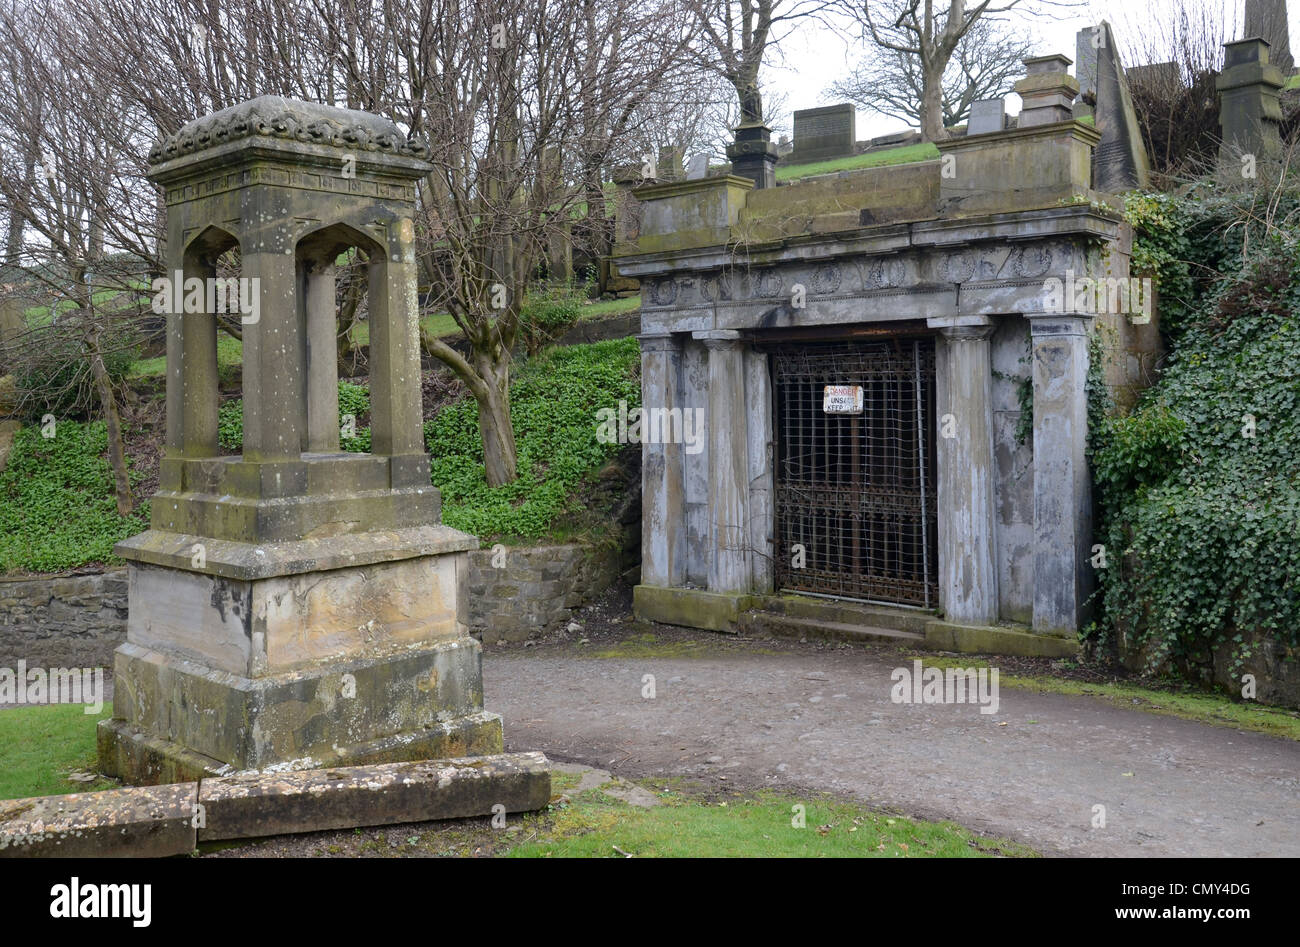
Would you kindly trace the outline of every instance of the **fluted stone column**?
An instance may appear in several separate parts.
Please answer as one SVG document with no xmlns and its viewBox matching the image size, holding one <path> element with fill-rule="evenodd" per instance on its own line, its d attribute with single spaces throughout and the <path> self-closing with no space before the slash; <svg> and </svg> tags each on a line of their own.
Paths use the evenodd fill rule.
<svg viewBox="0 0 1300 947">
<path fill-rule="evenodd" d="M 993 437 L 991 339 L 995 326 L 989 317 L 977 316 L 930 320 L 931 326 L 941 329 L 941 339 L 937 349 L 937 393 L 938 397 L 937 468 L 939 583 L 940 600 L 946 620 L 962 624 L 985 625 L 996 623 L 998 616 L 995 513 L 996 495 Z"/>
<path fill-rule="evenodd" d="M 641 584 L 662 587 L 678 587 L 684 584 L 685 553 L 683 544 L 685 514 L 683 500 L 681 445 L 645 437 L 643 441 L 642 547 Z M 680 408 L 678 390 L 682 345 L 681 338 L 666 334 L 640 336 L 642 359 L 642 410 Z"/>
<path fill-rule="evenodd" d="M 1035 525 L 1033 630 L 1040 633 L 1072 636 L 1085 621 L 1084 606 L 1091 589 L 1091 514 L 1090 481 L 1086 454 L 1087 430 L 1088 317 L 1050 314 L 1031 314 L 1033 391 L 1034 515 Z"/>
<path fill-rule="evenodd" d="M 737 593 L 750 591 L 750 539 L 748 534 L 746 512 L 748 496 L 744 346 L 737 331 L 717 330 L 699 334 L 708 351 L 709 402 L 708 418 L 710 551 L 708 585 L 710 592 Z"/>
</svg>

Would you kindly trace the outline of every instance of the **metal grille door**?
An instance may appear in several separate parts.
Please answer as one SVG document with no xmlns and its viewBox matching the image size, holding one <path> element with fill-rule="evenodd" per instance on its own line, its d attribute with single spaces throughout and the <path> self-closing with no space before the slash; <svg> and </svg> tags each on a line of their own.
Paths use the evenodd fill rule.
<svg viewBox="0 0 1300 947">
<path fill-rule="evenodd" d="M 866 343 L 805 345 L 773 352 L 776 434 L 776 574 L 779 587 L 787 590 L 926 607 L 937 607 L 937 540 L 934 450 L 931 433 L 935 431 L 934 344 L 931 338 L 910 338 Z"/>
</svg>

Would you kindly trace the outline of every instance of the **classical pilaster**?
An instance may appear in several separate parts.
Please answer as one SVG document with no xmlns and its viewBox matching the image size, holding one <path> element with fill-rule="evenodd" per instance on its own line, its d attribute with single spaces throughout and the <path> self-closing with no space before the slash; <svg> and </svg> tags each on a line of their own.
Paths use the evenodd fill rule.
<svg viewBox="0 0 1300 947">
<path fill-rule="evenodd" d="M 1087 431 L 1087 401 L 1086 386 L 1089 361 L 1087 339 L 1089 317 L 1049 314 L 1030 314 L 1033 359 L 1034 549 L 1034 584 L 1033 629 L 1039 633 L 1073 635 L 1084 620 L 1084 606 L 1090 591 L 1091 511 L 1090 482 L 1086 453 Z"/>
<path fill-rule="evenodd" d="M 746 418 L 744 346 L 736 331 L 716 330 L 699 334 L 708 351 L 709 402 L 708 418 L 710 551 L 708 586 L 710 591 L 731 593 L 750 592 L 751 577 L 749 565 L 751 550 L 746 513 L 748 496 Z"/>
<path fill-rule="evenodd" d="M 645 437 L 642 443 L 642 551 L 641 584 L 662 587 L 680 587 L 684 582 L 685 555 L 683 526 L 685 518 L 683 499 L 681 445 L 662 438 Z M 678 390 L 682 345 L 681 337 L 665 335 L 640 335 L 642 366 L 642 410 L 661 409 L 667 413 L 680 408 Z"/>
<path fill-rule="evenodd" d="M 990 317 L 977 316 L 928 320 L 941 334 L 937 352 L 938 433 L 935 442 L 937 450 L 938 549 L 940 602 L 946 619 L 956 623 L 986 625 L 998 620 L 995 513 L 996 493 L 993 439 L 991 337 L 995 328 Z"/>
</svg>

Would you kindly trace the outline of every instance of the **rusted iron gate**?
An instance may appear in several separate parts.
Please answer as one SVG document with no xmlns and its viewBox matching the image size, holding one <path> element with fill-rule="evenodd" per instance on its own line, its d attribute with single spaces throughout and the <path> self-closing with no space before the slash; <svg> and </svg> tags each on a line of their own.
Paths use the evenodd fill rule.
<svg viewBox="0 0 1300 947">
<path fill-rule="evenodd" d="M 769 348 L 774 381 L 776 554 L 775 571 L 779 589 L 932 608 L 937 606 L 937 539 L 935 473 L 935 354 L 933 337 L 912 336 L 866 341 L 780 344 Z M 827 413 L 825 386 L 842 386 L 840 391 L 854 396 L 861 386 L 861 413 Z"/>
</svg>

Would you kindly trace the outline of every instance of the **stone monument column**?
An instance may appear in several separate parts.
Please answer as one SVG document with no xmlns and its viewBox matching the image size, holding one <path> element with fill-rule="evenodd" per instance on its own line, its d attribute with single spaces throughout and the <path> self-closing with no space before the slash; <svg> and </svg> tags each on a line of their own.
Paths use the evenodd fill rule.
<svg viewBox="0 0 1300 947">
<path fill-rule="evenodd" d="M 1220 120 L 1222 139 L 1219 156 L 1222 163 L 1233 163 L 1244 155 L 1254 156 L 1257 160 L 1278 158 L 1282 150 L 1280 127 L 1283 118 L 1279 94 L 1286 83 L 1283 74 L 1269 59 L 1269 44 L 1263 39 L 1249 38 L 1224 44 L 1225 56 L 1224 68 L 1216 80 L 1216 89 L 1220 94 Z"/>
<path fill-rule="evenodd" d="M 708 588 L 712 592 L 737 593 L 750 591 L 749 545 L 750 541 L 746 513 L 748 493 L 744 346 L 737 331 L 729 330 L 711 330 L 699 334 L 708 352 L 708 494 L 710 541 Z"/>
<path fill-rule="evenodd" d="M 647 437 L 642 442 L 642 584 L 660 587 L 678 587 L 684 583 L 685 561 L 683 543 L 684 502 L 681 445 Z M 642 356 L 642 431 L 646 428 L 645 413 L 654 410 L 686 410 L 679 402 L 677 391 L 681 365 L 682 343 L 679 337 L 669 334 L 640 336 Z"/>
<path fill-rule="evenodd" d="M 1090 476 L 1086 454 L 1087 426 L 1088 323 L 1091 317 L 1048 313 L 1027 314 L 1031 324 L 1033 395 L 1034 517 L 1034 580 L 1033 629 L 1037 633 L 1071 636 L 1085 623 L 1085 604 L 1093 584 L 1089 559 L 1091 548 Z"/>
<path fill-rule="evenodd" d="M 752 180 L 756 188 L 770 188 L 776 186 L 775 167 L 778 158 L 776 146 L 771 143 L 771 128 L 759 122 L 739 125 L 735 130 L 735 141 L 725 149 L 732 166 L 732 174 Z"/>
<path fill-rule="evenodd" d="M 939 592 L 945 619 L 959 624 L 990 625 L 998 620 L 995 513 L 996 493 L 993 436 L 991 339 L 995 326 L 987 315 L 929 319 L 930 327 L 939 329 L 941 338 L 936 350 L 936 386 L 939 429 L 935 441 L 937 457 Z"/>
</svg>

